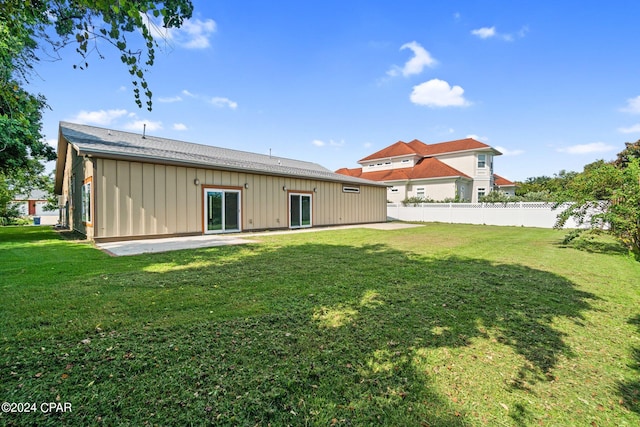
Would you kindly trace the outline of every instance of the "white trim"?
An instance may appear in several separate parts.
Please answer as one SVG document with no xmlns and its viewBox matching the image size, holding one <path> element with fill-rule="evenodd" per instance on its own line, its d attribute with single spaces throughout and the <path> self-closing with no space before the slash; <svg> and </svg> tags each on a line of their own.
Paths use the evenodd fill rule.
<svg viewBox="0 0 640 427">
<path fill-rule="evenodd" d="M 289 228 L 292 229 L 305 228 L 309 228 L 313 226 L 313 195 L 308 193 L 290 192 L 288 196 L 289 213 L 288 217 Z M 292 205 L 291 201 L 293 196 L 300 196 L 299 216 L 300 220 L 300 225 L 292 225 L 292 209 Z M 302 224 L 302 197 L 308 197 L 310 205 L 309 206 L 309 224 Z"/>
</svg>

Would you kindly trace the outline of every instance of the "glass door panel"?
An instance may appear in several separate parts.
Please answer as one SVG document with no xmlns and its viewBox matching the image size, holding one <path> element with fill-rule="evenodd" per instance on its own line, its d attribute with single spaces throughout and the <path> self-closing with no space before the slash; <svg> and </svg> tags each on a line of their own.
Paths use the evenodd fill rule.
<svg viewBox="0 0 640 427">
<path fill-rule="evenodd" d="M 311 226 L 311 196 L 306 196 L 302 195 L 301 198 L 301 226 Z"/>
<path fill-rule="evenodd" d="M 206 229 L 211 232 L 218 231 L 222 231 L 222 197 L 223 193 L 218 191 L 206 191 L 206 198 L 207 204 L 206 213 L 207 225 Z"/>
<path fill-rule="evenodd" d="M 291 195 L 290 202 L 290 225 L 292 228 L 301 226 L 300 215 L 300 195 Z"/>
<path fill-rule="evenodd" d="M 224 229 L 227 231 L 236 231 L 240 229 L 239 222 L 239 192 L 225 192 L 224 203 L 225 208 L 224 223 Z"/>
<path fill-rule="evenodd" d="M 217 233 L 235 231 L 241 231 L 240 220 L 240 191 L 230 190 L 206 189 L 204 194 L 205 196 L 204 210 L 205 224 L 205 233 Z"/>
</svg>

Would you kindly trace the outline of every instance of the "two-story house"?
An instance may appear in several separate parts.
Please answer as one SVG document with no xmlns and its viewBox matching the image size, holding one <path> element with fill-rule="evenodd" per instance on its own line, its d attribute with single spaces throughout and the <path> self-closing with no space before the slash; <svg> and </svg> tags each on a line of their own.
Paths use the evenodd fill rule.
<svg viewBox="0 0 640 427">
<path fill-rule="evenodd" d="M 481 197 L 496 189 L 496 177 L 493 171 L 493 159 L 502 153 L 488 145 L 471 138 L 432 144 L 426 144 L 416 139 L 408 143 L 399 141 L 358 161 L 362 168 L 343 168 L 335 171 L 340 174 L 388 183 L 388 201 L 396 203 L 414 197 L 440 201 L 450 199 L 475 202 Z M 508 194 L 513 192 L 515 184 L 500 177 L 500 190 Z"/>
</svg>

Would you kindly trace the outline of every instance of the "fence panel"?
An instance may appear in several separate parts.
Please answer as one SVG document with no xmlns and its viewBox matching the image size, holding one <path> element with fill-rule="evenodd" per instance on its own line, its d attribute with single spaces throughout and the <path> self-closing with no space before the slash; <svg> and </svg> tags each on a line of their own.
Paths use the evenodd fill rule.
<svg viewBox="0 0 640 427">
<path fill-rule="evenodd" d="M 557 216 L 569 206 L 562 205 L 555 209 L 553 203 L 537 202 L 514 202 L 512 203 L 426 203 L 409 206 L 404 206 L 400 204 L 391 203 L 387 205 L 387 212 L 389 219 L 407 221 L 457 223 L 494 225 L 505 226 L 521 226 L 528 227 L 553 228 L 556 222 Z M 577 224 L 572 217 L 567 222 L 564 228 L 578 228 Z"/>
</svg>

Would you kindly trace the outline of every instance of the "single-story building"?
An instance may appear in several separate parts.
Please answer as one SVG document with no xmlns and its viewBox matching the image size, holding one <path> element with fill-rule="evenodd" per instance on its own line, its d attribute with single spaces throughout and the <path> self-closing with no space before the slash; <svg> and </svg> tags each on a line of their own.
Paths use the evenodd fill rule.
<svg viewBox="0 0 640 427">
<path fill-rule="evenodd" d="M 20 213 L 23 217 L 33 217 L 39 219 L 38 223 L 44 225 L 54 225 L 58 222 L 59 216 L 58 210 L 53 210 L 47 209 L 48 199 L 48 194 L 44 191 L 35 189 L 26 194 L 19 194 L 15 196 L 11 203 L 17 206 Z"/>
<path fill-rule="evenodd" d="M 102 241 L 264 230 L 384 222 L 386 217 L 387 184 L 335 173 L 315 163 L 198 144 L 139 134 L 65 122 L 61 122 L 59 129 L 55 191 L 60 197 L 62 225 L 86 235 L 88 239 Z"/>
</svg>

